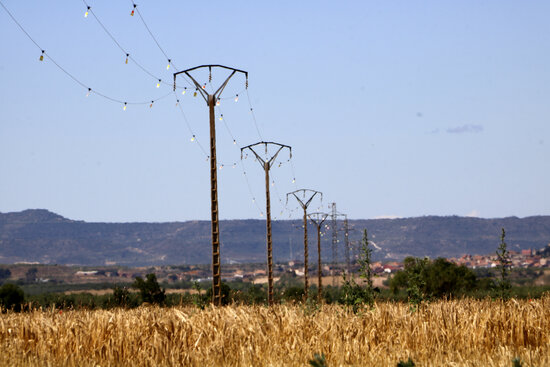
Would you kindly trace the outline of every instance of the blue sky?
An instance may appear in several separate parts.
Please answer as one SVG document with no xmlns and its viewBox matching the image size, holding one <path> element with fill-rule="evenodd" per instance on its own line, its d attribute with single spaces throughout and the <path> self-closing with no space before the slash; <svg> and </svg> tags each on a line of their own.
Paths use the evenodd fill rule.
<svg viewBox="0 0 550 367">
<path fill-rule="evenodd" d="M 470 215 L 488 217 L 550 215 L 550 102 L 550 4 L 546 1 L 361 1 L 195 2 L 143 0 L 137 8 L 174 65 L 166 71 L 166 60 L 137 15 L 131 17 L 132 1 L 87 1 L 93 11 L 124 49 L 151 73 L 171 83 L 173 71 L 203 64 L 222 64 L 249 71 L 248 97 L 242 76 L 231 79 L 217 114 L 223 113 L 224 121 L 217 120 L 221 219 L 260 218 L 265 202 L 263 171 L 250 157 L 240 162 L 240 147 L 263 139 L 293 146 L 292 166 L 285 156 L 272 170 L 273 217 L 286 219 L 300 217 L 294 201 L 285 206 L 285 193 L 302 187 L 323 191 L 323 201 L 312 204 L 312 210 L 327 210 L 331 201 L 352 218 L 403 217 L 429 215 Z M 70 218 L 91 221 L 177 221 L 209 218 L 209 165 L 197 142 L 208 150 L 208 117 L 205 102 L 189 93 L 173 95 L 169 84 L 156 88 L 156 80 L 126 58 L 91 14 L 85 19 L 86 5 L 80 1 L 60 0 L 56 2 L 0 0 L 47 54 L 91 89 L 121 101 L 144 101 L 144 105 L 131 105 L 123 112 L 122 105 L 92 94 L 58 69 L 49 58 L 39 62 L 40 51 L 0 8 L 0 108 L 0 212 L 44 207 Z M 213 85 L 224 79 L 224 73 L 213 73 Z M 187 119 L 188 126 L 175 102 L 177 97 Z M 170 94 L 152 105 L 147 102 Z M 205 73 L 196 77 L 207 83 Z M 193 143 L 189 126 L 197 138 Z"/>
</svg>

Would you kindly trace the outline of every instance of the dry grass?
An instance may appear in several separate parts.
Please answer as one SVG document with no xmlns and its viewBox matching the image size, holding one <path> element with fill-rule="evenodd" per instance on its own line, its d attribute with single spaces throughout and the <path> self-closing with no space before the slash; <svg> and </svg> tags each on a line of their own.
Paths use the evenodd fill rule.
<svg viewBox="0 0 550 367">
<path fill-rule="evenodd" d="M 414 313 L 410 313 L 406 304 L 380 303 L 362 315 L 355 315 L 337 306 L 324 306 L 312 314 L 302 306 L 277 306 L 271 309 L 259 306 L 236 306 L 206 309 L 141 307 L 133 310 L 89 311 L 38 311 L 27 313 L 8 313 L 0 315 L 0 365 L 67 366 L 254 366 L 306 365 L 314 353 L 324 353 L 329 366 L 351 365 L 380 366 L 395 366 L 398 361 L 411 357 L 418 366 L 511 366 L 512 357 L 520 357 L 526 366 L 550 366 L 550 294 L 539 300 L 529 301 L 485 301 L 467 300 L 434 302 Z"/>
</svg>

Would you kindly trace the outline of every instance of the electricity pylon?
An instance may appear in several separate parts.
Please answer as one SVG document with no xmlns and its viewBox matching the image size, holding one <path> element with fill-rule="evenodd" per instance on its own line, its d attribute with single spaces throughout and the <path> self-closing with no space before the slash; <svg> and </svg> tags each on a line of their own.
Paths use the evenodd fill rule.
<svg viewBox="0 0 550 367">
<path fill-rule="evenodd" d="M 271 209 L 270 202 L 269 171 L 279 153 L 285 148 L 289 148 L 289 159 L 292 158 L 292 148 L 286 145 L 273 142 L 262 142 L 264 141 L 246 146 L 241 148 L 241 161 L 243 151 L 247 149 L 253 153 L 265 172 L 266 202 L 266 227 L 267 255 L 268 277 L 268 303 L 271 307 L 273 303 L 273 292 L 272 247 Z M 265 145 L 265 154 L 268 155 L 268 146 L 272 145 L 278 148 L 274 154 L 270 157 L 265 159 L 253 149 L 255 147 L 260 145 Z"/>
<path fill-rule="evenodd" d="M 307 208 L 315 196 L 319 194 L 322 201 L 322 193 L 318 191 L 309 189 L 300 189 L 286 194 L 286 198 L 287 204 L 289 195 L 293 195 L 299 203 L 304 211 L 303 217 L 304 235 L 304 265 L 305 287 L 304 297 L 306 301 L 308 297 L 308 290 L 309 286 L 308 279 L 308 248 L 307 225 Z M 300 192 L 302 193 L 302 199 L 300 199 L 297 194 Z M 306 201 L 306 192 L 308 194 L 308 198 Z"/>
<path fill-rule="evenodd" d="M 245 75 L 246 79 L 246 87 L 248 87 L 248 72 L 221 65 L 202 65 L 189 69 L 174 73 L 174 92 L 176 89 L 176 79 L 179 74 L 184 74 L 192 81 L 196 88 L 195 95 L 198 91 L 206 102 L 209 109 L 210 139 L 210 165 L 211 187 L 211 221 L 212 243 L 212 262 L 213 282 L 212 303 L 216 306 L 221 306 L 221 275 L 220 252 L 219 221 L 217 186 L 216 136 L 215 129 L 215 113 L 214 109 L 217 101 L 230 80 L 237 72 Z M 212 78 L 212 68 L 220 68 L 229 70 L 231 73 L 216 91 L 210 95 L 207 91 L 205 87 L 200 85 L 189 73 L 202 68 L 209 68 L 209 83 Z"/>
<path fill-rule="evenodd" d="M 317 228 L 317 238 L 318 260 L 318 302 L 320 303 L 322 299 L 322 271 L 321 248 L 321 227 L 324 222 L 329 215 L 329 214 L 325 213 L 321 213 L 317 212 L 318 213 L 312 213 L 308 215 L 310 220 Z"/>
<path fill-rule="evenodd" d="M 349 276 L 351 272 L 351 267 L 350 250 L 349 233 L 349 229 L 348 218 L 346 214 L 341 214 L 343 215 L 345 219 L 344 218 L 345 246 L 345 254 L 346 266 L 346 270 Z"/>
<path fill-rule="evenodd" d="M 337 248 L 338 238 L 337 219 L 338 213 L 337 215 L 336 204 L 334 201 L 331 205 L 332 211 L 331 215 L 332 229 L 332 261 L 331 266 L 333 278 L 332 276 L 332 283 L 333 287 L 336 286 L 336 279 L 335 272 L 337 261 L 338 255 Z"/>
</svg>

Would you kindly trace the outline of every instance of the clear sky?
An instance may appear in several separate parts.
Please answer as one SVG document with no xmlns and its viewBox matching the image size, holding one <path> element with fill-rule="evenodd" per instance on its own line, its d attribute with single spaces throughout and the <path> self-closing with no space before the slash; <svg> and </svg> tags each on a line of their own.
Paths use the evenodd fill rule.
<svg viewBox="0 0 550 367">
<path fill-rule="evenodd" d="M 273 166 L 273 217 L 300 218 L 291 199 L 285 211 L 285 193 L 302 187 L 323 191 L 323 202 L 312 204 L 312 209 L 327 210 L 331 201 L 352 218 L 374 218 L 386 216 L 465 215 L 488 217 L 550 215 L 550 2 L 545 0 L 423 1 L 138 1 L 139 12 L 174 65 L 166 71 L 167 60 L 137 15 L 131 17 L 132 1 L 87 0 L 93 13 L 85 17 L 86 5 L 80 1 L 0 0 L 48 56 L 40 63 L 40 52 L 0 6 L 0 212 L 46 208 L 72 219 L 115 222 L 209 219 L 209 165 L 199 143 L 208 151 L 208 110 L 203 100 L 189 93 L 173 95 L 169 84 L 156 88 L 156 76 L 171 84 L 172 72 L 203 64 L 222 64 L 249 71 L 249 102 L 240 75 L 230 81 L 216 114 L 224 113 L 224 121 L 217 120 L 220 215 L 222 219 L 259 218 L 265 201 L 263 169 L 249 157 L 240 164 L 240 147 L 263 139 L 293 146 L 292 166 L 282 152 L 282 166 Z M 120 101 L 142 101 L 147 103 L 126 108 L 94 93 L 86 97 L 87 87 Z M 94 14 L 132 58 L 125 65 L 125 55 L 101 27 Z M 85 85 L 81 86 L 57 68 L 50 57 Z M 214 72 L 212 84 L 216 87 L 226 75 Z M 207 82 L 207 74 L 196 74 L 200 82 Z M 177 97 L 187 118 L 175 107 Z M 155 76 L 148 75 L 135 64 L 134 60 Z M 170 94 L 152 105 L 149 101 Z M 198 139 L 192 142 L 189 126 Z M 181 78 L 177 87 L 189 85 Z"/>
</svg>

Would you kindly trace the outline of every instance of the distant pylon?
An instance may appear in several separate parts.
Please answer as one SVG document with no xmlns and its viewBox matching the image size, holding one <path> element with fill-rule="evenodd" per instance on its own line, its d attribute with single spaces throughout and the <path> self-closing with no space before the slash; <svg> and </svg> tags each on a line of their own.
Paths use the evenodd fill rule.
<svg viewBox="0 0 550 367">
<path fill-rule="evenodd" d="M 338 213 L 337 215 L 336 204 L 334 201 L 331 205 L 332 211 L 331 215 L 332 229 L 332 255 L 331 268 L 332 282 L 332 286 L 335 287 L 337 283 L 336 280 L 336 276 L 335 272 L 337 261 L 338 255 L 337 248 L 338 238 L 337 219 Z"/>
<path fill-rule="evenodd" d="M 324 222 L 329 215 L 329 214 L 325 213 L 321 213 L 317 212 L 318 213 L 312 213 L 308 215 L 312 223 L 316 226 L 317 230 L 317 238 L 318 260 L 318 302 L 320 303 L 322 300 L 322 268 L 321 245 L 321 227 Z"/>
<path fill-rule="evenodd" d="M 308 248 L 307 225 L 307 209 L 309 205 L 315 196 L 319 194 L 322 201 L 322 193 L 318 191 L 309 189 L 300 189 L 286 194 L 287 203 L 289 195 L 293 195 L 299 203 L 304 211 L 303 215 L 304 237 L 304 270 L 305 282 L 304 299 L 307 300 L 308 298 L 308 290 L 309 286 L 308 277 Z M 299 198 L 298 193 L 302 193 L 302 198 Z M 308 198 L 306 200 L 306 193 Z"/>
<path fill-rule="evenodd" d="M 271 215 L 270 198 L 269 171 L 271 168 L 281 150 L 285 148 L 289 149 L 290 160 L 292 156 L 292 148 L 289 146 L 273 142 L 262 142 L 264 141 L 246 146 L 241 148 L 241 160 L 242 158 L 242 152 L 247 149 L 253 153 L 265 172 L 266 202 L 266 231 L 267 253 L 268 281 L 268 303 L 271 307 L 273 303 L 273 272 L 272 241 Z M 265 159 L 253 149 L 259 145 L 264 145 L 266 156 L 268 152 L 268 146 L 272 145 L 278 148 L 272 156 Z"/>
</svg>

